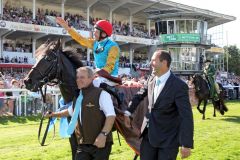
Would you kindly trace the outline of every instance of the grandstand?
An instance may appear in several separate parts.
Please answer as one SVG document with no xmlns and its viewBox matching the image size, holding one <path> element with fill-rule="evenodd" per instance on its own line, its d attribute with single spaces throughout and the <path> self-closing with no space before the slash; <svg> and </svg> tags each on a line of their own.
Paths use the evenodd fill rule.
<svg viewBox="0 0 240 160">
<path fill-rule="evenodd" d="M 0 71 L 12 71 L 20 68 L 23 70 L 30 68 L 35 63 L 34 52 L 38 46 L 48 39 L 53 39 L 62 38 L 63 46 L 72 46 L 80 49 L 83 54 L 82 59 L 89 65 L 93 65 L 93 60 L 91 54 L 91 50 L 83 48 L 70 38 L 64 29 L 59 27 L 54 21 L 54 17 L 59 16 L 64 17 L 64 19 L 80 33 L 86 37 L 92 36 L 92 29 L 95 22 L 100 19 L 107 19 L 113 24 L 114 32 L 112 39 L 119 43 L 121 51 L 120 65 L 122 73 L 127 73 L 132 63 L 136 64 L 138 68 L 146 68 L 153 51 L 158 47 L 171 50 L 173 59 L 172 70 L 181 74 L 189 74 L 201 70 L 201 57 L 206 58 L 204 53 L 212 47 L 211 36 L 206 33 L 208 29 L 237 19 L 234 17 L 210 11 L 165 0 L 58 0 L 54 1 L 48 0 L 3 0 L 0 9 L 1 16 L 0 25 Z"/>
</svg>

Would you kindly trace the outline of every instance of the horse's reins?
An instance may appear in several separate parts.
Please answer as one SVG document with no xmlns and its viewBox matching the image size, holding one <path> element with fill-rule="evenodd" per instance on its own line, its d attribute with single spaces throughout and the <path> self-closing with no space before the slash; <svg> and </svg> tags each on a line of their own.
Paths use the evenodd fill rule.
<svg viewBox="0 0 240 160">
<path fill-rule="evenodd" d="M 38 140 L 41 146 L 46 146 L 45 142 L 47 137 L 48 132 L 50 124 L 51 123 L 53 123 L 51 116 L 50 118 L 49 116 L 47 124 L 42 140 L 40 140 L 42 128 L 43 122 L 45 116 L 46 110 L 47 112 L 46 98 L 47 84 L 45 84 L 44 87 L 44 93 L 43 90 L 43 85 L 40 86 L 39 89 L 42 96 L 43 103 L 42 114 L 39 127 L 38 134 Z M 47 83 L 48 81 L 48 77 L 54 67 L 55 68 L 57 69 L 57 77 L 60 71 L 58 70 L 58 66 L 57 66 L 59 61 L 58 58 L 58 56 L 56 56 L 55 64 L 54 62 L 46 72 L 46 74 L 42 74 L 42 72 L 38 69 L 34 67 L 31 69 L 37 70 L 40 75 L 41 75 L 43 83 Z M 54 128 L 52 140 L 54 139 L 55 135 L 55 124 L 53 124 L 53 128 Z"/>
<path fill-rule="evenodd" d="M 42 83 L 46 83 L 44 86 L 44 93 L 43 90 L 43 85 L 40 85 L 39 89 L 42 96 L 43 102 L 42 114 L 40 123 L 38 133 L 38 139 L 41 146 L 46 146 L 45 143 L 47 136 L 50 124 L 53 123 L 52 119 L 53 118 L 49 117 L 47 125 L 42 139 L 41 141 L 40 138 L 42 129 L 43 121 L 45 116 L 44 116 L 47 110 L 46 99 L 47 84 L 51 83 L 50 84 L 52 85 L 57 84 L 66 85 L 74 87 L 74 85 L 66 84 L 62 82 L 59 80 L 61 75 L 60 74 L 62 68 L 60 64 L 61 63 L 60 60 L 61 60 L 59 57 L 59 50 L 57 50 L 57 54 L 53 52 L 51 53 L 54 54 L 56 57 L 57 58 L 53 60 L 56 61 L 52 64 L 46 72 L 44 75 L 40 70 L 35 67 L 31 68 L 34 70 L 35 70 L 41 75 Z M 49 78 L 48 78 L 51 72 L 55 67 L 56 69 L 56 76 L 57 81 L 52 80 L 54 81 L 49 82 Z M 54 127 L 54 131 L 52 139 L 53 140 L 55 136 L 55 124 L 52 126 Z"/>
<path fill-rule="evenodd" d="M 42 140 L 40 140 L 41 133 L 43 122 L 45 115 L 45 114 L 47 110 L 46 99 L 46 94 L 47 86 L 46 84 L 44 88 L 44 92 L 43 94 L 42 87 L 39 87 L 39 89 L 41 93 L 43 101 L 42 114 L 39 127 L 38 134 L 38 140 L 41 146 L 46 146 L 45 143 L 45 142 L 48 132 L 49 127 L 51 122 L 53 123 L 51 116 L 50 118 L 49 116 L 47 124 Z M 52 140 L 54 139 L 55 135 L 55 123 L 53 126 L 54 130 Z"/>
</svg>

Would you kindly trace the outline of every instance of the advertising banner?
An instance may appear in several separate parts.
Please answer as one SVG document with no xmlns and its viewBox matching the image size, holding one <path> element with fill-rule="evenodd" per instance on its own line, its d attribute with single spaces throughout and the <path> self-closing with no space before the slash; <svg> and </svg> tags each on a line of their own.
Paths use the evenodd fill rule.
<svg viewBox="0 0 240 160">
<path fill-rule="evenodd" d="M 160 39 L 161 43 L 200 43 L 200 35 L 198 34 L 162 34 L 161 36 L 160 34 Z"/>
<path fill-rule="evenodd" d="M 21 31 L 30 32 L 41 33 L 57 35 L 68 35 L 66 30 L 62 28 L 58 27 L 46 26 L 32 24 L 20 23 L 17 22 L 3 21 L 4 20 L 0 21 L 0 28 L 3 28 L 16 31 Z M 88 31 L 76 30 L 83 35 L 85 37 L 90 37 L 90 32 Z"/>
</svg>

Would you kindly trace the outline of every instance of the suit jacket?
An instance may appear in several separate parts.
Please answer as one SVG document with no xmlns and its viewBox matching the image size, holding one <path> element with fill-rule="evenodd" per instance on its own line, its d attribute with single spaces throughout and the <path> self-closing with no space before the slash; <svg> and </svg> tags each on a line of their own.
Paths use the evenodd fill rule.
<svg viewBox="0 0 240 160">
<path fill-rule="evenodd" d="M 193 148 L 193 118 L 192 109 L 189 100 L 188 88 L 187 84 L 178 78 L 172 73 L 171 73 L 163 89 L 157 98 L 154 104 L 153 100 L 155 81 L 155 76 L 150 76 L 145 87 L 138 92 L 134 97 L 130 106 L 129 111 L 132 112 L 135 110 L 139 100 L 143 99 L 147 94 L 149 102 L 148 108 L 149 112 L 146 116 L 148 119 L 149 128 L 148 126 L 148 135 L 149 141 L 152 146 L 161 148 L 182 146 L 190 148 Z M 143 122 L 142 128 L 146 131 L 146 123 Z"/>
</svg>

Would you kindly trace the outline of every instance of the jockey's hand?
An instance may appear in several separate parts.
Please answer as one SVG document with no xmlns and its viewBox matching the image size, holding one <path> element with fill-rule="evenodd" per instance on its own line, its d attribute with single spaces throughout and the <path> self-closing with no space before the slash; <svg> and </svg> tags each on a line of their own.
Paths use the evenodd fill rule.
<svg viewBox="0 0 240 160">
<path fill-rule="evenodd" d="M 183 147 L 182 146 L 180 150 L 181 154 L 181 158 L 183 159 L 189 157 L 191 154 L 191 149 L 189 148 Z"/>
<path fill-rule="evenodd" d="M 104 135 L 100 133 L 96 139 L 95 140 L 94 144 L 92 144 L 99 148 L 104 148 L 105 147 L 106 139 L 107 137 Z"/>
<path fill-rule="evenodd" d="M 49 118 L 53 116 L 53 112 L 49 111 L 47 111 L 44 116 L 44 117 Z"/>
<path fill-rule="evenodd" d="M 95 76 L 99 77 L 97 76 L 105 77 L 106 78 L 110 76 L 110 74 L 106 71 L 103 69 L 96 69 L 95 72 Z"/>
<path fill-rule="evenodd" d="M 68 25 L 68 24 L 63 18 L 59 17 L 56 18 L 56 23 L 57 23 L 61 26 L 66 30 L 68 31 L 70 28 Z"/>
</svg>

